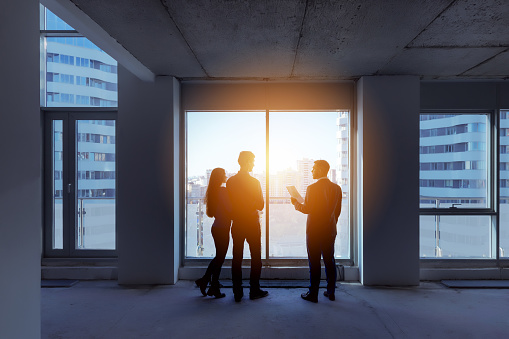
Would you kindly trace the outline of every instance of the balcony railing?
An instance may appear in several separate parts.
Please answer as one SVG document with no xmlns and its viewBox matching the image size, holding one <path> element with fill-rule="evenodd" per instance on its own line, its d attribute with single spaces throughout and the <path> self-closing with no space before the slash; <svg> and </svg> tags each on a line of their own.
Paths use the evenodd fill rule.
<svg viewBox="0 0 509 339">
<path fill-rule="evenodd" d="M 78 198 L 77 202 L 75 220 L 75 243 L 76 249 L 115 249 L 115 206 L 116 198 L 104 198 L 90 197 L 88 198 Z M 63 212 L 62 198 L 54 198 L 54 227 L 53 231 L 55 248 L 59 248 L 58 244 L 62 244 L 63 238 Z"/>
<path fill-rule="evenodd" d="M 451 198 L 435 197 L 424 197 L 420 196 L 421 203 L 419 207 L 430 210 L 422 210 L 420 218 L 420 256 L 427 258 L 493 258 L 493 219 L 497 214 L 486 208 L 486 199 L 481 197 L 455 197 Z M 504 225 L 509 216 L 509 203 L 502 203 L 498 206 L 500 217 L 499 234 L 500 232 L 499 251 L 500 257 L 505 257 L 504 247 L 509 246 L 509 235 Z M 507 201 L 508 197 L 501 197 L 500 201 Z"/>
<path fill-rule="evenodd" d="M 307 258 L 305 229 L 307 215 L 295 211 L 289 197 L 270 197 L 270 201 L 268 213 L 269 222 L 268 257 L 273 258 Z M 216 254 L 210 230 L 213 220 L 205 215 L 205 206 L 202 195 L 193 197 L 187 197 L 186 240 L 186 257 L 212 257 Z M 347 194 L 344 195 L 342 213 L 338 225 L 338 237 L 336 241 L 336 258 L 349 258 L 350 254 L 350 231 L 347 201 Z M 265 257 L 266 235 L 266 222 L 267 214 L 265 208 L 260 214 L 260 220 L 262 235 L 262 252 Z M 245 246 L 244 258 L 249 258 L 248 246 Z M 227 256 L 231 258 L 231 245 Z"/>
</svg>

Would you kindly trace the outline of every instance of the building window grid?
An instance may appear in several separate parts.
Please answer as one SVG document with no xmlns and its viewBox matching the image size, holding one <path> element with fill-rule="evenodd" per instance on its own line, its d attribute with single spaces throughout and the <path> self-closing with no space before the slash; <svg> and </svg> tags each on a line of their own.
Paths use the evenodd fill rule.
<svg viewBox="0 0 509 339">
<path fill-rule="evenodd" d="M 94 44 L 79 33 L 53 13 L 41 5 L 41 9 L 44 19 L 41 23 L 41 35 L 47 42 L 60 43 L 67 45 L 87 48 L 104 52 Z M 82 106 L 109 107 L 118 107 L 118 101 L 101 98 L 92 96 L 78 95 L 53 91 L 48 91 L 44 98 L 47 106 L 59 106 L 58 103 Z M 78 67 L 85 67 L 95 69 L 107 73 L 117 74 L 118 70 L 118 65 L 108 64 L 101 61 L 74 55 L 64 54 L 51 52 L 47 52 L 45 57 L 46 63 L 58 63 Z M 111 92 L 118 92 L 118 87 L 116 83 L 93 78 L 80 79 L 76 76 L 68 74 L 61 74 L 57 75 L 48 73 L 46 75 L 46 82 L 58 82 L 73 85 L 87 86 L 97 88 Z M 59 32 L 66 31 L 65 36 L 55 36 L 55 31 Z M 52 36 L 47 35 L 52 32 Z M 67 36 L 70 34 L 74 36 Z"/>
<path fill-rule="evenodd" d="M 109 73 L 117 74 L 118 68 L 116 65 L 107 64 L 97 60 L 78 57 L 73 56 L 64 54 L 54 53 L 47 53 L 47 62 L 60 63 L 75 66 L 91 68 L 103 71 Z M 76 63 L 74 62 L 76 58 Z"/>
</svg>

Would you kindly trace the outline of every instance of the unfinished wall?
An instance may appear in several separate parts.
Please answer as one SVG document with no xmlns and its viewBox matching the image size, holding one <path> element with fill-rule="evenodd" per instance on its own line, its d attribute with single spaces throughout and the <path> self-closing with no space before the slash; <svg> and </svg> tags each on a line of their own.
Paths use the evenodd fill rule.
<svg viewBox="0 0 509 339">
<path fill-rule="evenodd" d="M 0 48 L 0 73 L 2 77 L 0 93 L 1 110 L 0 119 L 0 204 L 0 338 L 40 338 L 40 274 L 42 220 L 41 183 L 41 147 L 42 142 L 39 97 L 39 2 L 32 0 L 21 0 L 4 2 L 0 14 L 0 44 L 5 47 Z"/>
<path fill-rule="evenodd" d="M 156 77 L 155 82 L 145 82 L 140 80 L 124 68 L 119 66 L 119 108 L 117 121 L 118 149 L 117 237 L 118 241 L 118 280 L 120 284 L 171 284 L 176 283 L 179 258 L 178 253 L 179 226 L 175 224 L 178 220 L 174 212 L 178 208 L 176 196 L 177 187 L 174 179 L 175 133 L 174 119 L 178 118 L 179 83 L 172 77 Z"/>
<path fill-rule="evenodd" d="M 358 97 L 358 149 L 359 197 L 359 265 L 361 282 L 365 285 L 419 285 L 419 99 L 419 78 L 411 76 L 384 76 L 382 77 L 362 77 L 357 85 Z"/>
</svg>

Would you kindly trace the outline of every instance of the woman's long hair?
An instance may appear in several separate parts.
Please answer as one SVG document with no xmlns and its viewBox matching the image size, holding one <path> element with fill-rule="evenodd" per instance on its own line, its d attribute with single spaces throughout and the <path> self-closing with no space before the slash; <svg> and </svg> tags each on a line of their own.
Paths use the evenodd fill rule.
<svg viewBox="0 0 509 339">
<path fill-rule="evenodd" d="M 223 179 L 225 175 L 225 170 L 222 168 L 216 168 L 212 170 L 205 196 L 205 200 L 204 201 L 206 205 L 206 215 L 211 218 L 214 217 L 218 203 L 218 195 L 219 189 L 223 183 Z"/>
</svg>

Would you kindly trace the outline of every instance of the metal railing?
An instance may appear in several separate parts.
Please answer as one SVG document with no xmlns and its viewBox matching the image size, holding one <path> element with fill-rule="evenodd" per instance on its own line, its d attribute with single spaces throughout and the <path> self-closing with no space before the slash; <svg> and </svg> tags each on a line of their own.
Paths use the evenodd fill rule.
<svg viewBox="0 0 509 339">
<path fill-rule="evenodd" d="M 114 248 L 115 230 L 115 208 L 116 198 L 107 198 L 89 197 L 87 198 L 78 198 L 76 209 L 76 247 L 79 249 L 96 249 L 106 247 L 110 247 Z M 92 234 L 86 235 L 86 228 L 95 228 L 96 232 L 89 232 L 98 234 L 94 236 Z M 112 242 L 111 246 L 105 246 L 104 243 Z M 107 228 L 112 228 L 109 232 Z"/>
<path fill-rule="evenodd" d="M 273 231 L 278 230 L 279 235 L 275 235 L 276 233 L 271 232 L 270 243 L 266 233 L 267 221 L 268 213 L 264 210 L 260 212 L 260 219 L 262 230 L 262 238 L 266 240 L 266 243 L 261 243 L 272 251 L 280 251 L 287 254 L 273 254 L 277 257 L 293 257 L 296 255 L 299 257 L 306 257 L 305 242 L 305 235 L 306 215 L 299 213 L 292 214 L 293 208 L 290 197 L 278 197 L 269 197 L 269 202 L 270 222 L 274 225 Z M 197 258 L 205 256 L 210 256 L 210 249 L 212 241 L 209 229 L 214 219 L 206 217 L 206 208 L 203 196 L 188 196 L 186 199 L 186 236 L 186 256 L 192 258 Z M 340 229 L 346 229 L 345 226 L 341 228 L 339 227 L 350 219 L 347 212 L 338 224 L 338 238 L 340 235 Z M 290 219 L 294 219 L 290 225 L 284 221 Z M 343 243 L 347 237 L 349 242 L 350 236 L 345 237 L 343 234 L 342 241 Z M 351 245 L 342 244 L 345 249 Z M 344 195 L 343 200 L 347 199 L 348 195 Z M 299 249 L 293 247 L 298 243 Z M 280 227 L 285 227 L 283 232 Z M 344 210 L 348 211 L 348 207 Z"/>
<path fill-rule="evenodd" d="M 460 217 L 464 217 L 479 218 L 483 216 L 491 218 L 493 221 L 486 225 L 488 234 L 484 235 L 477 235 L 477 240 L 483 237 L 488 237 L 490 245 L 486 249 L 487 257 L 492 257 L 496 254 L 489 249 L 494 246 L 497 238 L 499 257 L 505 257 L 505 251 L 502 245 L 498 240 L 503 232 L 501 229 L 499 214 L 503 214 L 504 207 L 509 204 L 501 204 L 496 207 L 490 207 L 486 197 L 437 197 L 421 196 L 420 199 L 421 216 L 434 217 L 434 257 L 439 258 L 444 257 L 444 246 L 451 247 L 451 243 L 444 245 L 441 233 L 444 221 L 441 218 Z M 464 233 L 466 229 L 463 224 L 458 224 L 456 231 L 447 230 L 447 235 L 452 236 L 470 238 L 471 242 L 475 235 Z M 431 219 L 425 223 L 429 232 L 431 227 Z M 495 229 L 491 226 L 496 219 L 499 224 Z M 508 199 L 507 197 L 500 197 L 501 201 Z M 421 233 L 423 229 L 422 219 L 421 221 Z M 446 221 L 445 224 L 451 223 Z"/>
</svg>

